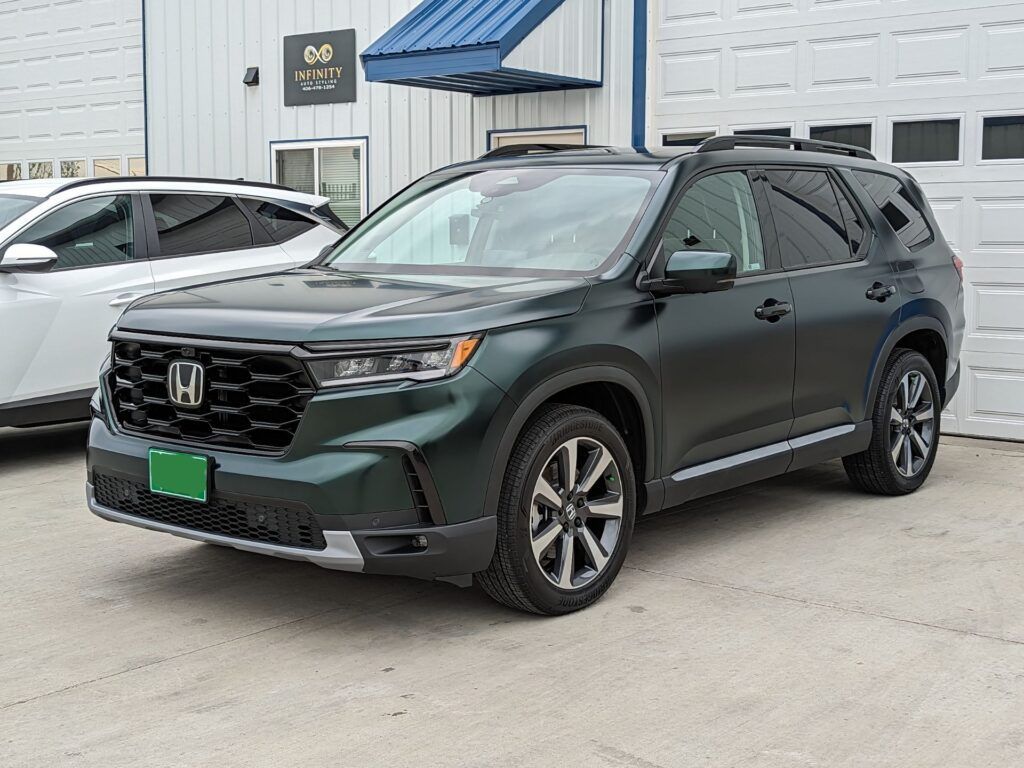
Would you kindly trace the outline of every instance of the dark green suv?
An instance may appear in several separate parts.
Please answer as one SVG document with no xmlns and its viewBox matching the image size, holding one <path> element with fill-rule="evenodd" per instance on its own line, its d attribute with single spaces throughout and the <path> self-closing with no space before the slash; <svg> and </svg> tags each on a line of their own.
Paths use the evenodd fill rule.
<svg viewBox="0 0 1024 768">
<path fill-rule="evenodd" d="M 914 179 L 854 147 L 769 137 L 718 137 L 681 156 L 605 148 L 519 147 L 431 173 L 386 202 L 311 266 L 272 276 L 218 283 L 146 298 L 129 307 L 112 332 L 112 351 L 94 407 L 88 457 L 88 505 L 100 517 L 190 538 L 340 569 L 470 583 L 474 574 L 489 595 L 510 606 L 549 615 L 580 609 L 601 597 L 623 565 L 636 518 L 712 493 L 841 456 L 854 485 L 874 493 L 904 494 L 922 485 L 936 456 L 939 414 L 957 388 L 964 321 L 960 269 Z"/>
</svg>

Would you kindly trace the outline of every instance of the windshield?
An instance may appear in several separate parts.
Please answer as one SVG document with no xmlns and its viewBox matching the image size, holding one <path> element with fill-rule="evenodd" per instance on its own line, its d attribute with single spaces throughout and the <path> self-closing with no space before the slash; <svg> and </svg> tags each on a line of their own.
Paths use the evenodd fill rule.
<svg viewBox="0 0 1024 768">
<path fill-rule="evenodd" d="M 24 196 L 8 195 L 0 195 L 0 228 L 2 228 L 24 213 L 29 210 L 41 201 L 37 198 Z"/>
<path fill-rule="evenodd" d="M 355 229 L 321 264 L 341 270 L 445 274 L 595 273 L 620 247 L 639 216 L 660 173 L 624 170 L 604 171 L 558 168 L 532 168 L 482 171 L 454 176 L 430 176 L 398 195 Z"/>
</svg>

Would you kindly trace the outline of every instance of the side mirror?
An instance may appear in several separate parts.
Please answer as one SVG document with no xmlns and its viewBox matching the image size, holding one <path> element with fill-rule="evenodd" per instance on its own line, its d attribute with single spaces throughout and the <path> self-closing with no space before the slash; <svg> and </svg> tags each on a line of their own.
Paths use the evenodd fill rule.
<svg viewBox="0 0 1024 768">
<path fill-rule="evenodd" d="M 0 272 L 46 272 L 54 267 L 58 259 L 57 254 L 49 248 L 44 246 L 26 243 L 16 243 L 7 248 L 0 260 Z"/>
<path fill-rule="evenodd" d="M 691 250 L 693 251 L 677 251 L 671 254 L 666 263 L 664 278 L 651 288 L 657 292 L 672 293 L 705 293 L 726 290 L 732 287 L 738 271 L 737 259 L 733 254 L 723 252 Z"/>
</svg>

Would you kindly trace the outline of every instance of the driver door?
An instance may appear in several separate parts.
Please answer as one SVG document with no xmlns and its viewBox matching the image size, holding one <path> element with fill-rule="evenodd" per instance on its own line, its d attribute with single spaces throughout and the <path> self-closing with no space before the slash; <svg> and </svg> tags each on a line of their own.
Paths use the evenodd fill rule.
<svg viewBox="0 0 1024 768">
<path fill-rule="evenodd" d="M 768 214 L 757 170 L 740 168 L 706 173 L 690 183 L 674 207 L 663 234 L 661 264 L 674 251 L 696 250 L 730 252 L 738 260 L 738 276 L 731 288 L 713 293 L 672 295 L 656 298 L 662 364 L 663 432 L 667 504 L 680 504 L 691 498 L 784 472 L 791 458 L 787 440 L 793 420 L 795 329 L 790 282 L 781 267 L 770 227 L 761 227 Z M 777 307 L 769 314 L 757 309 Z"/>
<path fill-rule="evenodd" d="M 107 194 L 76 200 L 44 215 L 10 242 L 43 245 L 57 253 L 58 260 L 50 272 L 22 272 L 0 275 L 0 327 L 5 328 L 3 373 L 0 377 L 0 402 L 88 398 L 97 386 L 98 369 L 108 350 L 108 332 L 128 303 L 155 290 L 149 262 L 135 253 L 135 224 L 138 218 L 137 196 L 130 194 Z"/>
</svg>

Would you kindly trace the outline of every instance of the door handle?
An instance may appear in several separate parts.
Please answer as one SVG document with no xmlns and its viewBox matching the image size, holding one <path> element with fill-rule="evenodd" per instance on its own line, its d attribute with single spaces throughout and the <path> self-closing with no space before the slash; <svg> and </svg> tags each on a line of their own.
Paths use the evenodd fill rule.
<svg viewBox="0 0 1024 768">
<path fill-rule="evenodd" d="M 124 294 L 120 294 L 109 302 L 109 307 L 121 307 L 126 306 L 144 295 L 143 293 L 128 293 Z"/>
<path fill-rule="evenodd" d="M 897 294 L 897 289 L 895 285 L 885 285 L 880 282 L 875 282 L 865 293 L 865 297 L 870 300 L 878 301 L 880 304 L 888 298 Z"/>
<path fill-rule="evenodd" d="M 754 314 L 757 319 L 766 321 L 772 323 L 777 322 L 784 316 L 792 312 L 792 305 L 787 302 L 780 302 L 774 299 L 767 299 L 763 304 L 754 310 Z"/>
</svg>

